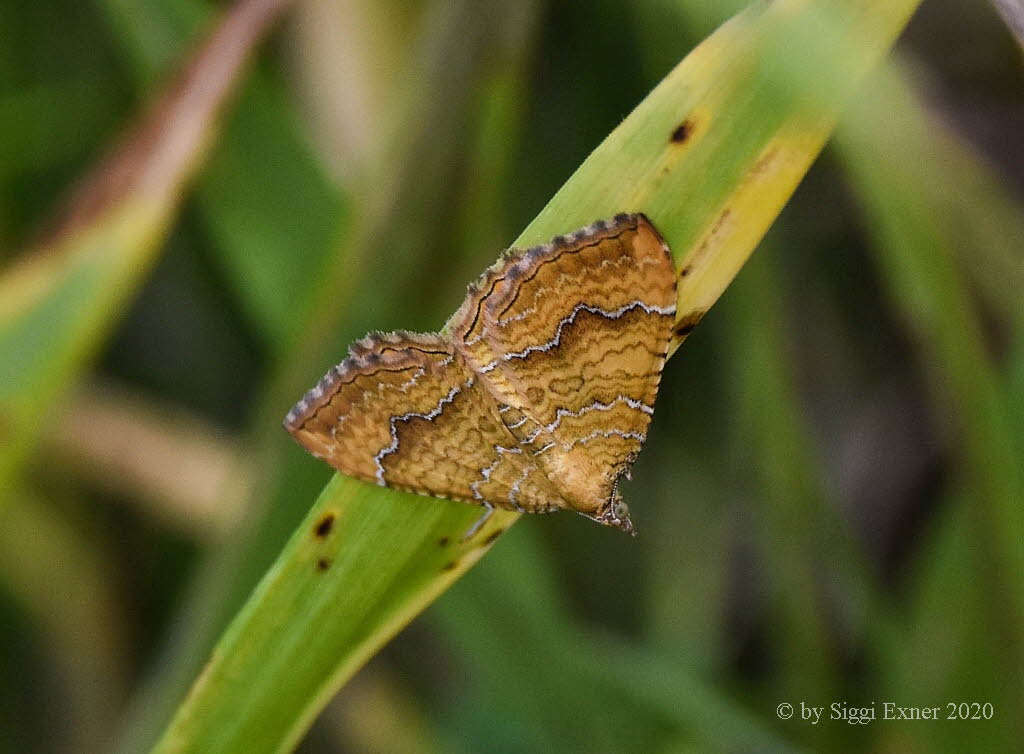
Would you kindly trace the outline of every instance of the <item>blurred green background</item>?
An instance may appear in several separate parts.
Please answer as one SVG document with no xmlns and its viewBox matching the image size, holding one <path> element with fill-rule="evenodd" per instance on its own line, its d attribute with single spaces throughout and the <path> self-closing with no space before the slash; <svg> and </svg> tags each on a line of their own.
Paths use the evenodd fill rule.
<svg viewBox="0 0 1024 754">
<path fill-rule="evenodd" d="M 989 4 L 925 0 L 887 70 L 873 77 L 758 252 L 666 369 L 652 433 L 625 492 L 641 534 L 633 541 L 574 516 L 524 517 L 483 560 L 364 668 L 322 714 L 299 751 L 1009 751 L 1024 748 L 1024 541 L 1020 447 L 1024 447 L 1024 106 L 1021 50 Z M 461 301 L 465 285 L 528 223 L 585 157 L 686 52 L 741 6 L 712 0 L 621 2 L 301 0 L 260 48 L 151 268 L 73 391 L 40 417 L 40 435 L 0 514 L 0 752 L 140 751 L 157 736 L 215 640 L 331 474 L 291 444 L 278 423 L 291 404 L 368 329 L 437 329 Z M 192 0 L 42 0 L 0 6 L 0 273 L 40 237 L 60 198 L 126 128 L 224 8 Z M 828 708 L 946 707 L 947 703 L 992 704 L 990 721 L 801 721 L 801 704 Z M 781 703 L 795 705 L 794 719 L 779 720 Z"/>
</svg>

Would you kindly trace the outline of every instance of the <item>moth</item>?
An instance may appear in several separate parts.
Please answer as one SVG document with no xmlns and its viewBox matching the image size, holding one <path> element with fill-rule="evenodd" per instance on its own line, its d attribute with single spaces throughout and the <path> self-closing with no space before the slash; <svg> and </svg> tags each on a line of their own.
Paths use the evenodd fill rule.
<svg viewBox="0 0 1024 754">
<path fill-rule="evenodd" d="M 676 314 L 676 277 L 667 244 L 644 214 L 622 214 L 529 249 L 509 249 L 469 287 L 465 300 L 440 333 L 372 332 L 351 346 L 348 357 L 328 372 L 288 413 L 283 425 L 305 449 L 346 475 L 400 490 L 482 505 L 486 511 L 467 536 L 475 532 L 495 507 L 533 514 L 569 509 L 595 521 L 633 534 L 629 509 L 618 491 L 619 479 L 626 477 L 646 438 Z"/>
</svg>

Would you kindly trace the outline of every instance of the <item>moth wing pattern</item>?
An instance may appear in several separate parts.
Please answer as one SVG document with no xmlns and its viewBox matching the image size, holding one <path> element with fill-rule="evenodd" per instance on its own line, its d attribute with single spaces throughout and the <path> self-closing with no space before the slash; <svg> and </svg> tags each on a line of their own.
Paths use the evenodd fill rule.
<svg viewBox="0 0 1024 754">
<path fill-rule="evenodd" d="M 511 407 L 501 417 L 527 451 L 542 464 L 550 479 L 575 510 L 593 515 L 614 496 L 617 479 L 628 471 L 646 437 L 675 317 L 675 272 L 666 244 L 643 215 L 634 214 L 595 224 L 545 245 L 508 255 L 500 267 L 489 270 L 477 285 L 455 326 L 455 343 L 496 396 Z"/>
<path fill-rule="evenodd" d="M 528 512 L 552 509 L 558 496 L 546 477 L 526 455 L 501 420 L 498 407 L 448 339 L 438 334 L 373 333 L 354 344 L 347 359 L 332 369 L 289 413 L 284 424 L 302 446 L 346 475 L 405 491 Z"/>
</svg>

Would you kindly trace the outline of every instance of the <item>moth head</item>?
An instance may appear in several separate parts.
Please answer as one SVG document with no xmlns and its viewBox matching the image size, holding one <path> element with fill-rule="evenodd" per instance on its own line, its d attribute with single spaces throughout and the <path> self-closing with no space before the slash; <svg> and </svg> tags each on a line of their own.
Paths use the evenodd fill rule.
<svg viewBox="0 0 1024 754">
<path fill-rule="evenodd" d="M 611 497 L 595 517 L 594 520 L 605 525 L 612 526 L 634 536 L 635 532 L 630 516 L 629 508 L 615 487 Z"/>
</svg>

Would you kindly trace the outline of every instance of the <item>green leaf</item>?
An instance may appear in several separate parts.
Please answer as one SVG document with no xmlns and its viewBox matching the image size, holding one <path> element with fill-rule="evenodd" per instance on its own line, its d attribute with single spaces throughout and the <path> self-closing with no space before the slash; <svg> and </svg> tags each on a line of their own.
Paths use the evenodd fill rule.
<svg viewBox="0 0 1024 754">
<path fill-rule="evenodd" d="M 219 253 L 219 259 L 247 315 L 276 352 L 283 353 L 296 336 L 295 327 L 306 320 L 300 307 L 309 301 L 335 245 L 347 209 L 340 191 L 331 184 L 288 116 L 291 109 L 276 82 L 256 75 L 247 87 L 225 129 L 225 138 L 214 154 L 197 190 L 201 210 Z"/>
<path fill-rule="evenodd" d="M 455 655 L 464 658 L 470 689 L 462 706 L 478 707 L 477 715 L 487 718 L 487 736 L 501 735 L 502 721 L 508 729 L 503 739 L 517 742 L 519 748 L 543 748 L 551 740 L 571 740 L 579 750 L 594 752 L 650 749 L 660 740 L 666 720 L 703 751 L 788 751 L 794 749 L 693 670 L 655 650 L 640 648 L 636 640 L 627 642 L 595 634 L 582 620 L 575 620 L 569 607 L 573 600 L 560 583 L 558 565 L 536 535 L 539 527 L 522 526 L 501 538 L 501 556 L 483 561 L 423 616 L 438 622 L 437 634 L 459 650 Z M 493 711 L 506 709 L 508 699 L 516 699 L 514 713 L 496 717 Z M 517 651 L 503 652 L 499 648 L 517 646 Z"/>
<path fill-rule="evenodd" d="M 281 0 L 271 3 L 251 1 L 238 4 L 217 27 L 180 75 L 140 122 L 100 165 L 73 197 L 66 213 L 40 246 L 22 257 L 0 280 L 0 488 L 6 487 L 33 445 L 50 407 L 85 365 L 152 263 L 178 206 L 187 182 L 199 167 L 216 128 L 224 102 L 238 80 L 252 51 L 286 3 Z"/>
<path fill-rule="evenodd" d="M 987 624 L 989 646 L 1003 645 L 1000 637 L 1024 634 L 1024 519 L 1024 475 L 1019 414 L 1004 371 L 988 345 L 984 318 L 969 282 L 978 281 L 978 290 L 996 302 L 1002 285 L 992 280 L 992 272 L 1018 280 L 1022 269 L 1006 238 L 990 231 L 965 233 L 962 226 L 965 217 L 989 216 L 988 222 L 1012 234 L 1023 227 L 1018 213 L 1008 214 L 1005 201 L 995 201 L 992 182 L 965 152 L 930 134 L 922 110 L 900 78 L 887 70 L 871 80 L 876 99 L 856 108 L 857 129 L 844 127 L 837 134 L 837 145 L 860 201 L 874 243 L 873 250 L 893 306 L 904 319 L 932 383 L 931 399 L 937 419 L 950 426 L 964 498 L 956 503 L 969 506 L 976 590 L 1002 609 Z M 1024 703 L 1017 681 L 1024 659 L 1021 647 L 1009 643 L 992 663 L 1007 689 L 1014 689 L 1016 707 Z M 1018 310 L 992 309 L 1004 318 L 1018 347 L 1024 334 L 1024 314 Z"/>
</svg>

